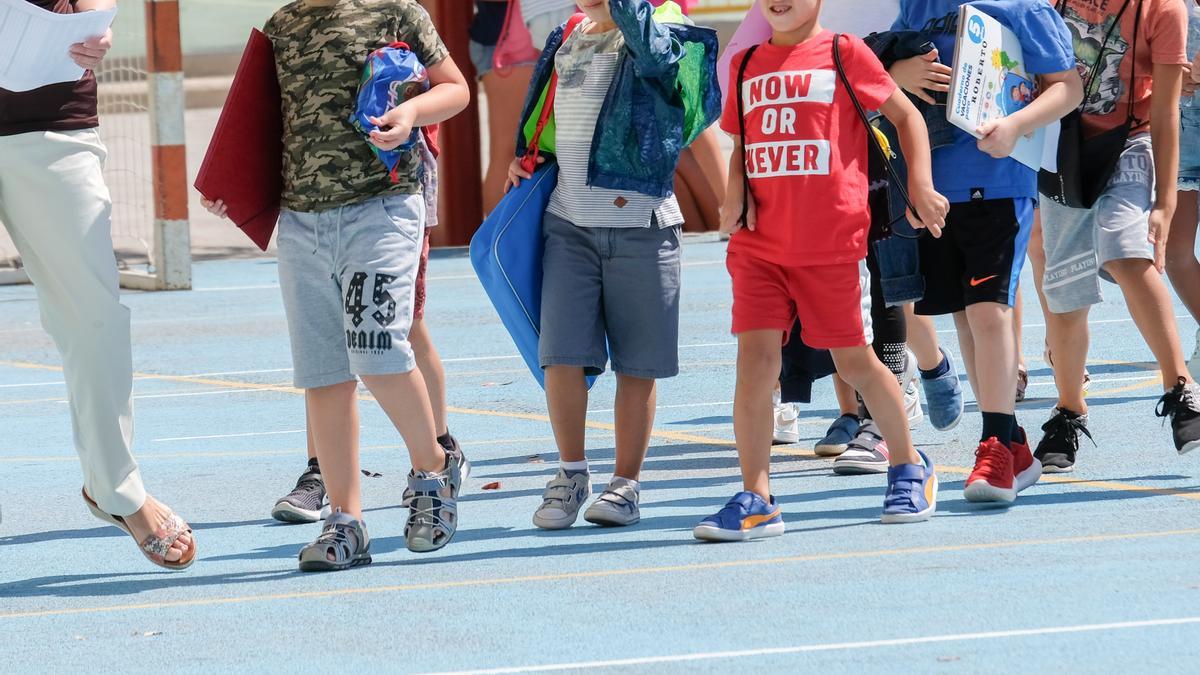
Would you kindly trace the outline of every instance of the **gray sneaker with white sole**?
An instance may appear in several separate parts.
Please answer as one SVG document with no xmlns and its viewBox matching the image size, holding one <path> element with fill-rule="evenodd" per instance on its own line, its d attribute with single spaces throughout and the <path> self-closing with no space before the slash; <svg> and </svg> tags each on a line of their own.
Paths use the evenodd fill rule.
<svg viewBox="0 0 1200 675">
<path fill-rule="evenodd" d="M 603 492 L 584 513 L 585 520 L 596 525 L 615 527 L 636 524 L 640 519 L 639 501 L 640 495 L 640 485 L 635 481 L 619 477 L 614 477 Z"/>
<path fill-rule="evenodd" d="M 276 520 L 288 523 L 314 523 L 329 515 L 329 505 L 320 470 L 317 466 L 310 464 L 302 474 L 291 492 L 277 501 L 272 510 L 271 515 Z"/>
<path fill-rule="evenodd" d="M 585 471 L 569 473 L 560 468 L 555 478 L 548 482 L 543 494 L 543 502 L 533 516 L 533 524 L 539 528 L 552 530 L 569 528 L 576 522 L 580 510 L 591 494 L 590 474 Z"/>
</svg>

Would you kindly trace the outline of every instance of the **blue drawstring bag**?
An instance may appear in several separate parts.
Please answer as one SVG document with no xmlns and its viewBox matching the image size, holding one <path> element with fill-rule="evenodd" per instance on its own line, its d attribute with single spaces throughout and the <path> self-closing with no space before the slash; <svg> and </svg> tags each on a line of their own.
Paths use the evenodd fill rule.
<svg viewBox="0 0 1200 675">
<path fill-rule="evenodd" d="M 369 141 L 370 132 L 380 129 L 371 123 L 370 118 L 380 118 L 390 110 L 405 101 L 428 90 L 430 85 L 426 69 L 406 43 L 394 42 L 388 46 L 375 50 L 368 55 L 362 74 L 357 96 L 357 108 L 350 118 L 351 123 Z M 401 146 L 389 151 L 382 150 L 370 143 L 372 150 L 385 166 L 392 181 L 398 181 L 397 168 L 403 155 L 414 147 L 419 138 L 420 130 L 414 127 L 409 137 Z"/>
</svg>

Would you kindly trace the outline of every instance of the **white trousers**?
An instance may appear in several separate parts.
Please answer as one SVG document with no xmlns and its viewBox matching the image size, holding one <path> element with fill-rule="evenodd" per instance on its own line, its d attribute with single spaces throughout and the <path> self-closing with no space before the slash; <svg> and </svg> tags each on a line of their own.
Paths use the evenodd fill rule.
<svg viewBox="0 0 1200 675">
<path fill-rule="evenodd" d="M 132 366 L 129 310 L 119 303 L 118 276 L 111 235 L 111 200 L 101 172 L 107 152 L 95 130 L 67 132 L 39 132 L 0 137 L 0 218 L 13 240 L 37 292 L 42 324 L 55 342 L 62 358 L 76 449 L 83 467 L 84 487 L 101 508 L 114 515 L 127 516 L 141 508 L 146 496 L 136 461 L 131 454 L 132 430 Z"/>
</svg>

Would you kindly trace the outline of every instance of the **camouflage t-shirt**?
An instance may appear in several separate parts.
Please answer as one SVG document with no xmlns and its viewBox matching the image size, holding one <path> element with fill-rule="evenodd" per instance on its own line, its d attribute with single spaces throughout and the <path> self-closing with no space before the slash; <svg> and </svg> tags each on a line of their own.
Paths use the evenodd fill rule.
<svg viewBox="0 0 1200 675">
<path fill-rule="evenodd" d="M 404 155 L 397 170 L 398 182 L 392 183 L 384 166 L 365 141 L 348 120 L 356 105 L 357 89 L 366 58 L 370 52 L 396 41 L 406 42 L 426 67 L 439 63 L 449 55 L 426 11 L 414 0 L 341 0 L 324 6 L 300 0 L 278 9 L 263 29 L 273 42 L 281 93 L 284 141 L 282 207 L 295 211 L 308 212 L 325 210 L 390 193 L 415 194 L 421 192 L 420 155 L 415 149 Z"/>
</svg>

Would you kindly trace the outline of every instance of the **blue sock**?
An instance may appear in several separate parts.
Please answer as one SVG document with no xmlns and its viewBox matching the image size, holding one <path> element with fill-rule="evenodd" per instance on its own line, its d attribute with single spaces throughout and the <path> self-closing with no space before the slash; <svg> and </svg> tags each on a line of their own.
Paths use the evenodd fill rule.
<svg viewBox="0 0 1200 675">
<path fill-rule="evenodd" d="M 950 369 L 950 364 L 947 358 L 943 357 L 940 363 L 934 369 L 926 370 L 921 369 L 920 372 L 923 379 L 934 379 L 947 373 Z"/>
</svg>

